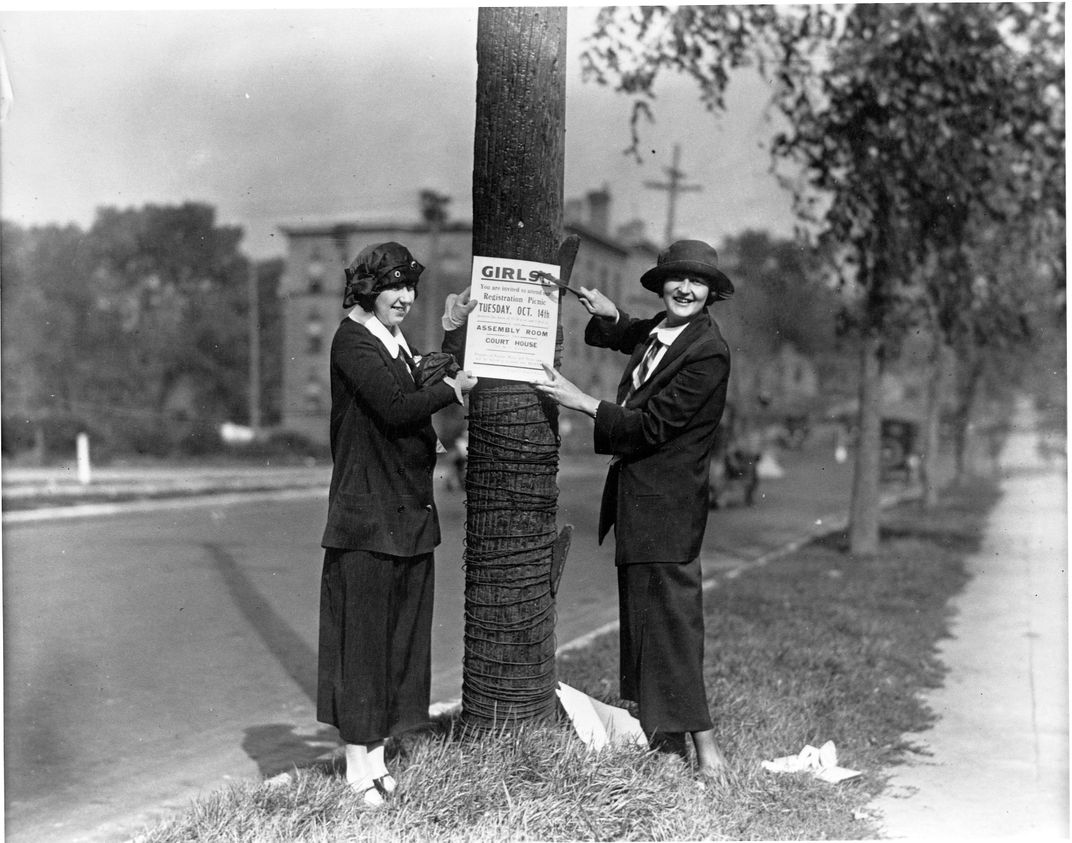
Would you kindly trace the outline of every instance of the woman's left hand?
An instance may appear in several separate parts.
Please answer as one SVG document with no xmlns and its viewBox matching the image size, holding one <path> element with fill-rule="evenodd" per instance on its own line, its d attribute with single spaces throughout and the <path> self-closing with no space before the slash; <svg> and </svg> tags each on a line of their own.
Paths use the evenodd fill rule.
<svg viewBox="0 0 1072 843">
<path fill-rule="evenodd" d="M 466 325 L 469 314 L 479 305 L 478 301 L 470 299 L 470 287 L 466 287 L 460 294 L 449 294 L 446 299 L 443 320 L 443 326 L 445 330 L 456 329 Z"/>
<path fill-rule="evenodd" d="M 578 387 L 550 366 L 542 365 L 548 377 L 547 381 L 534 382 L 533 385 L 536 390 L 554 400 L 561 406 L 583 412 L 595 418 L 599 400 L 585 393 Z"/>
</svg>

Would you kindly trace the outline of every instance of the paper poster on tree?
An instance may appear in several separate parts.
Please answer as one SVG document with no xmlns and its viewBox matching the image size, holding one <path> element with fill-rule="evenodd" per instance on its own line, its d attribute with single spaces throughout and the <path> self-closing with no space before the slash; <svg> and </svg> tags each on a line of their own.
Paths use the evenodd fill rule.
<svg viewBox="0 0 1072 843">
<path fill-rule="evenodd" d="M 553 264 L 512 259 L 474 256 L 471 282 L 470 297 L 480 303 L 468 318 L 464 367 L 478 377 L 529 382 L 544 377 L 543 364 L 553 365 L 558 318 L 559 287 L 540 281 L 542 272 L 557 278 L 558 267 Z"/>
</svg>

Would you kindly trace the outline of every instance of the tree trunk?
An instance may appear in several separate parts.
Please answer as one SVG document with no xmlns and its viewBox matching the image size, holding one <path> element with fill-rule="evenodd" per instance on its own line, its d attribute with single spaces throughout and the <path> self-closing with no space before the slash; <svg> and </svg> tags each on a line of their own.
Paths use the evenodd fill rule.
<svg viewBox="0 0 1072 843">
<path fill-rule="evenodd" d="M 866 336 L 861 344 L 861 360 L 859 394 L 858 438 L 850 512 L 849 538 L 851 554 L 858 556 L 872 556 L 877 553 L 879 540 L 881 422 L 882 401 L 881 390 L 882 369 L 881 342 L 876 336 Z"/>
<path fill-rule="evenodd" d="M 483 379 L 470 396 L 468 462 L 466 480 L 467 505 L 465 623 L 462 702 L 465 724 L 479 728 L 546 717 L 555 711 L 555 614 L 552 567 L 558 537 L 556 532 L 558 448 L 557 408 L 545 401 L 527 384 Z M 554 263 L 562 230 L 562 197 L 564 170 L 566 8 L 486 7 L 478 11 L 477 55 L 478 65 L 473 184 L 473 254 Z"/>
<path fill-rule="evenodd" d="M 933 509 L 938 503 L 939 490 L 937 485 L 940 436 L 942 386 L 944 373 L 943 358 L 944 347 L 939 333 L 935 331 L 932 345 L 927 362 L 927 372 L 925 416 L 922 433 L 922 457 L 920 478 L 922 486 L 922 505 L 924 509 Z"/>
<path fill-rule="evenodd" d="M 959 364 L 963 367 L 957 392 L 957 405 L 953 415 L 954 469 L 954 483 L 959 486 L 964 485 L 974 472 L 968 464 L 969 426 L 977 389 L 982 377 L 982 367 L 977 358 L 969 353 L 958 357 Z"/>
</svg>

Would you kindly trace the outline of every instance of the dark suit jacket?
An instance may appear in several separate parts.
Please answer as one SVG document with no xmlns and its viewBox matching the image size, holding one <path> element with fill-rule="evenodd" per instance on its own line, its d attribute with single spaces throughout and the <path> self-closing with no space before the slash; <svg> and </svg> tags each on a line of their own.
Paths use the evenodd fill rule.
<svg viewBox="0 0 1072 843">
<path fill-rule="evenodd" d="M 330 437 L 333 468 L 329 492 L 328 517 L 322 540 L 323 547 L 368 550 L 398 556 L 411 556 L 432 551 L 440 540 L 440 529 L 433 494 L 433 473 L 436 457 L 436 435 L 430 421 L 433 413 L 457 400 L 452 387 L 442 381 L 418 391 L 401 355 L 394 360 L 381 341 L 362 325 L 346 317 L 335 332 L 330 353 L 331 408 Z"/>
<path fill-rule="evenodd" d="M 632 373 L 643 354 L 650 330 L 664 317 L 661 313 L 650 319 L 634 319 L 622 312 L 617 322 L 593 316 L 585 330 L 586 343 L 632 354 L 620 383 L 616 405 L 602 400 L 597 409 L 594 432 L 595 452 L 619 457 L 609 471 L 603 494 L 598 535 L 601 544 L 612 524 L 615 528 L 616 565 L 652 562 L 688 562 L 698 557 L 708 516 L 708 460 L 724 407 L 730 367 L 730 350 L 706 308 L 678 336 L 642 387 L 622 405 L 632 383 Z"/>
</svg>

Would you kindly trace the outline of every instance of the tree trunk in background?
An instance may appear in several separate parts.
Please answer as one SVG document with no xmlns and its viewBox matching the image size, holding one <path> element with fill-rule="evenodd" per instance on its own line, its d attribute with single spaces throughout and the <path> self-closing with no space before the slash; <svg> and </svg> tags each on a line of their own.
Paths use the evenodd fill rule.
<svg viewBox="0 0 1072 843">
<path fill-rule="evenodd" d="M 982 366 L 977 357 L 969 352 L 964 352 L 957 356 L 960 369 L 957 393 L 957 404 L 953 416 L 954 466 L 954 482 L 957 486 L 966 484 L 976 468 L 968 464 L 969 429 L 972 407 L 975 402 L 977 389 L 982 377 Z"/>
<path fill-rule="evenodd" d="M 854 476 L 850 509 L 849 540 L 851 553 L 860 556 L 872 556 L 877 553 L 879 541 L 881 418 L 882 407 L 881 384 L 882 375 L 881 342 L 876 336 L 866 336 L 861 344 L 861 361 L 859 393 L 859 427 Z"/>
<path fill-rule="evenodd" d="M 557 407 L 545 401 L 527 384 L 483 379 L 469 398 L 469 448 L 466 481 L 465 628 L 462 701 L 464 722 L 477 728 L 546 717 L 555 711 L 555 610 L 552 578 L 553 556 L 562 549 L 556 533 L 558 448 Z M 477 41 L 478 68 L 473 183 L 473 254 L 555 263 L 562 230 L 562 198 L 564 173 L 566 8 L 488 7 L 479 9 Z"/>
<path fill-rule="evenodd" d="M 944 346 L 939 334 L 935 331 L 932 341 L 932 346 L 927 358 L 925 413 L 922 434 L 922 456 L 920 478 L 922 486 L 922 505 L 925 510 L 937 506 L 939 495 L 937 484 L 939 455 L 942 396 Z"/>
</svg>

